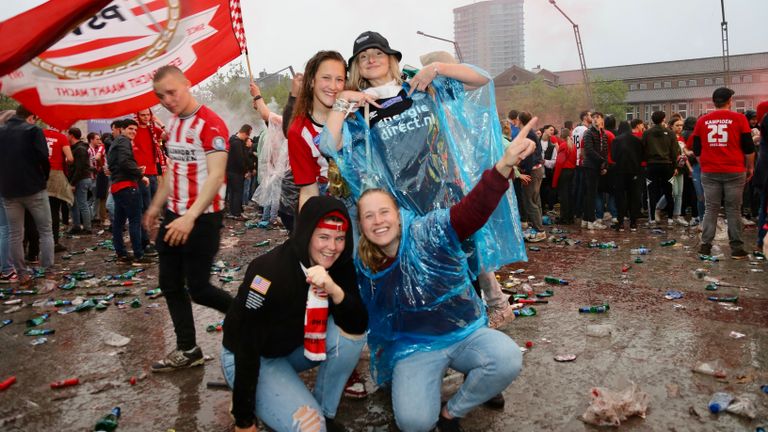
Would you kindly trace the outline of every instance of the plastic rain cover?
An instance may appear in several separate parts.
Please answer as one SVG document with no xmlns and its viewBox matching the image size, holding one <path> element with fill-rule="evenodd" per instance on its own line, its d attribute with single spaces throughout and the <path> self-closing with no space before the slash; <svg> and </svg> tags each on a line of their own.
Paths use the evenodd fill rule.
<svg viewBox="0 0 768 432">
<path fill-rule="evenodd" d="M 335 160 L 356 201 L 365 188 L 373 186 L 382 187 L 394 194 L 400 207 L 421 215 L 438 208 L 448 208 L 460 200 L 480 179 L 482 172 L 501 158 L 504 148 L 496 107 L 492 81 L 478 89 L 466 91 L 462 83 L 439 75 L 432 83 L 435 95 L 416 91 L 410 98 L 412 106 L 399 115 L 377 122 L 369 130 L 360 109 L 344 122 L 342 133 L 342 149 L 338 151 L 328 130 L 323 131 L 320 142 L 321 151 Z M 479 268 L 472 267 L 472 271 L 493 271 L 508 263 L 527 260 L 514 190 L 510 188 L 485 226 L 472 236 L 476 246 Z M 410 86 L 406 83 L 402 85 L 408 91 Z"/>
<path fill-rule="evenodd" d="M 370 330 L 367 341 L 371 352 L 371 374 L 380 386 L 391 381 L 393 367 L 396 362 L 417 351 L 429 351 L 442 349 L 463 339 L 476 330 L 488 324 L 485 311 L 470 282 L 466 257 L 456 234 L 450 223 L 449 209 L 432 211 L 426 216 L 417 216 L 406 210 L 401 210 L 402 232 L 401 242 L 396 261 L 387 268 L 376 273 L 371 272 L 356 258 L 361 296 L 368 309 Z"/>
<path fill-rule="evenodd" d="M 253 194 L 253 200 L 263 207 L 270 207 L 275 209 L 279 208 L 283 179 L 289 167 L 287 140 L 282 131 L 282 117 L 271 112 L 266 130 L 259 141 L 263 140 L 259 155 L 258 167 L 259 185 Z"/>
</svg>

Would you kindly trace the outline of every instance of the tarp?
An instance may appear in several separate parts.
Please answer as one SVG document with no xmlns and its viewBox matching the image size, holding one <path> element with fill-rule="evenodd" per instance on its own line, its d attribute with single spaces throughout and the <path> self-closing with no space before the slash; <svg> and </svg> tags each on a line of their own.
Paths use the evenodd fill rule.
<svg viewBox="0 0 768 432">
<path fill-rule="evenodd" d="M 116 117 L 155 105 L 158 101 L 152 92 L 152 77 L 159 67 L 170 64 L 181 68 L 193 84 L 200 82 L 245 51 L 245 40 L 238 0 L 115 0 L 83 22 L 58 42 L 23 66 L 0 79 L 0 91 L 20 102 L 52 126 L 63 129 L 80 119 Z"/>
</svg>

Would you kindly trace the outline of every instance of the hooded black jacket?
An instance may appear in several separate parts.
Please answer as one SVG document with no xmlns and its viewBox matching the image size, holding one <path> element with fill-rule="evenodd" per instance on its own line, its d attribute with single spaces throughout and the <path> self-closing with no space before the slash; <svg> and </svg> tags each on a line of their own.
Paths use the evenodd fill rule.
<svg viewBox="0 0 768 432">
<path fill-rule="evenodd" d="M 334 210 L 339 211 L 349 220 L 348 212 L 342 202 L 330 197 L 312 197 L 304 204 L 291 238 L 267 253 L 254 259 L 248 266 L 243 282 L 225 318 L 223 346 L 235 355 L 235 376 L 232 413 L 238 423 L 248 423 L 254 419 L 255 396 L 260 367 L 260 357 L 276 358 L 286 356 L 304 344 L 304 319 L 309 286 L 300 263 L 307 268 L 311 267 L 308 248 L 315 227 L 321 218 Z M 346 231 L 346 244 L 344 250 L 328 272 L 332 279 L 346 293 L 343 302 L 336 304 L 329 298 L 329 316 L 333 317 L 335 324 L 348 334 L 362 334 L 366 331 L 368 323 L 367 311 L 360 297 L 352 255 L 353 247 L 352 229 Z M 270 285 L 264 295 L 249 288 L 256 276 L 266 279 Z"/>
<path fill-rule="evenodd" d="M 631 174 L 636 175 L 642 172 L 641 164 L 643 159 L 642 141 L 630 131 L 616 137 L 612 143 L 611 152 L 612 161 L 614 161 L 613 172 L 619 174 Z"/>
</svg>

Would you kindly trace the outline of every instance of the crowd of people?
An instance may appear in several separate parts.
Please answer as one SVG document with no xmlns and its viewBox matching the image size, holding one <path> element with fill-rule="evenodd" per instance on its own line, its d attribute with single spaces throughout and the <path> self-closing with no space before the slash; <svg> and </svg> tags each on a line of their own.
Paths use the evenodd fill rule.
<svg viewBox="0 0 768 432">
<path fill-rule="evenodd" d="M 768 149 L 760 143 L 765 141 L 767 101 L 742 114 L 731 110 L 733 91 L 727 88 L 717 88 L 711 97 L 716 109 L 699 117 L 684 118 L 676 113 L 652 112 L 650 126 L 639 119 L 618 122 L 600 112 L 582 111 L 578 126 L 567 120 L 559 132 L 554 125 L 545 125 L 529 137 L 537 142 L 537 151 L 524 162 L 516 174 L 515 185 L 522 220 L 527 224 L 526 241 L 537 242 L 546 239 L 541 217 L 548 216 L 552 222 L 568 226 L 580 221 L 580 228 L 591 230 L 613 229 L 622 233 L 628 227 L 631 232 L 637 231 L 641 219 L 647 219 L 646 227 L 698 227 L 703 234 L 699 253 L 710 255 L 720 209 L 724 207 L 732 258 L 741 259 L 748 256 L 742 237 L 744 226 L 758 225 L 757 248 L 762 248 L 765 232 L 766 180 L 768 176 Z M 504 122 L 511 139 L 530 118 L 530 113 L 511 110 Z M 559 201 L 559 211 L 554 210 Z"/>
<path fill-rule="evenodd" d="M 294 81 L 282 116 L 269 110 L 256 83 L 250 85 L 253 107 L 267 126 L 257 137 L 248 122 L 231 136 L 222 118 L 195 99 L 183 71 L 171 65 L 157 70 L 152 81 L 155 95 L 172 116 L 166 126 L 148 109 L 112 123 L 112 134 L 99 135 L 72 128 L 63 133 L 38 127 L 36 115 L 21 105 L 0 129 L 0 261 L 3 283 L 33 284 L 35 263 L 43 273 L 53 268 L 55 253 L 67 250 L 59 234 L 63 222 L 71 235 L 90 236 L 96 223 L 111 227 L 117 265 L 159 265 L 159 281 L 176 334 L 176 347 L 150 367 L 153 372 L 168 372 L 201 365 L 206 361 L 196 341 L 192 301 L 225 313 L 221 366 L 233 394 L 232 412 L 236 431 L 256 431 L 257 418 L 274 430 L 345 430 L 335 419 L 342 394 L 349 391 L 363 347 L 371 351 L 371 377 L 380 386 L 390 388 L 395 421 L 403 431 L 460 431 L 460 419 L 479 405 L 504 408 L 503 391 L 522 370 L 521 349 L 497 327 L 514 319 L 514 311 L 493 273 L 502 265 L 525 258 L 524 243 L 546 240 L 546 225 L 553 223 L 589 230 L 611 229 L 636 231 L 645 217 L 649 226 L 702 226 L 700 253 L 710 256 L 721 205 L 726 215 L 731 258 L 746 258 L 742 225 L 759 218 L 758 246 L 763 246 L 768 185 L 768 101 L 746 115 L 731 111 L 732 89 L 718 88 L 712 96 L 716 109 L 696 119 L 655 111 L 648 126 L 642 120 L 620 121 L 596 111 L 582 111 L 578 124 L 537 126 L 536 113 L 512 110 L 504 120 L 490 122 L 498 108 L 471 93 L 489 91 L 490 77 L 482 70 L 457 62 L 444 51 L 422 56 L 423 68 L 411 76 L 401 75 L 401 55 L 376 31 L 357 36 L 349 60 L 334 50 L 317 52 Z M 261 210 L 260 227 L 283 225 L 290 233 L 289 240 L 251 261 L 235 296 L 211 284 L 209 271 L 219 248 L 224 217 L 243 221 L 255 216 L 243 210 L 254 201 Z M 464 374 L 464 384 L 443 404 L 440 385 L 448 367 Z M 298 373 L 317 367 L 314 390 L 310 391 Z M 126 225 L 131 251 L 124 245 Z"/>
</svg>

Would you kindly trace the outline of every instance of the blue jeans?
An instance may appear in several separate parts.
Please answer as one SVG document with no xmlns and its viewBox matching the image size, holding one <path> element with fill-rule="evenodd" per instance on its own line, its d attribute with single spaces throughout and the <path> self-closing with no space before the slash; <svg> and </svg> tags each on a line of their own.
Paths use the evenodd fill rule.
<svg viewBox="0 0 768 432">
<path fill-rule="evenodd" d="M 287 356 L 276 358 L 261 358 L 254 414 L 271 428 L 278 431 L 301 431 L 303 423 L 312 420 L 319 420 L 321 425 L 320 432 L 325 431 L 325 417 L 334 418 L 347 380 L 356 366 L 365 343 L 365 336 L 358 339 L 351 339 L 343 335 L 329 316 L 326 343 L 327 360 L 321 362 L 311 361 L 304 356 L 303 345 L 297 348 Z M 222 347 L 221 363 L 224 376 L 230 388 L 234 387 L 235 371 L 235 354 Z M 313 393 L 308 390 L 298 373 L 319 366 Z M 303 422 L 295 421 L 293 416 L 300 410 L 305 410 L 309 408 L 310 417 Z"/>
<path fill-rule="evenodd" d="M 149 180 L 149 184 L 145 186 L 143 182 L 139 182 L 139 195 L 141 202 L 141 216 L 148 209 L 157 190 L 157 176 L 153 175 L 148 175 L 146 176 Z M 149 232 L 141 225 L 141 230 L 142 238 L 141 243 L 143 247 L 149 245 Z"/>
<path fill-rule="evenodd" d="M 705 205 L 704 192 L 701 180 L 701 169 L 700 164 L 694 164 L 692 172 L 692 179 L 695 191 L 696 191 L 697 203 L 699 217 L 703 219 L 703 215 L 705 214 Z"/>
<path fill-rule="evenodd" d="M 5 275 L 14 269 L 11 263 L 10 257 L 9 236 L 9 227 L 2 197 L 0 197 L 0 272 Z"/>
<path fill-rule="evenodd" d="M 11 263 L 21 279 L 30 273 L 25 264 L 23 246 L 25 210 L 29 211 L 35 222 L 39 234 L 40 248 L 40 263 L 42 268 L 46 269 L 54 265 L 54 243 L 52 229 L 52 218 L 47 191 L 44 189 L 36 193 L 28 196 L 15 198 L 5 198 L 3 202 L 9 229 L 9 252 Z"/>
<path fill-rule="evenodd" d="M 603 218 L 605 206 L 607 203 L 607 208 L 612 217 L 617 218 L 618 216 L 618 209 L 616 203 L 614 194 L 606 192 L 598 192 L 596 198 L 595 202 L 596 208 L 596 220 L 602 220 Z"/>
<path fill-rule="evenodd" d="M 392 392 L 393 410 L 398 427 L 405 432 L 416 431 L 428 431 L 434 428 L 438 419 L 441 407 L 441 393 L 442 379 L 448 367 L 468 375 L 458 391 L 447 403 L 447 410 L 453 417 L 465 417 L 469 411 L 503 391 L 519 375 L 522 365 L 522 354 L 518 346 L 504 333 L 485 327 L 477 330 L 463 340 L 441 350 L 415 353 L 396 363 L 393 371 Z"/>
<path fill-rule="evenodd" d="M 73 227 L 78 227 L 83 224 L 83 229 L 90 230 L 92 218 L 88 198 L 88 193 L 92 188 L 93 184 L 92 179 L 86 178 L 81 180 L 76 184 L 75 195 L 75 201 L 73 205 L 73 210 L 72 214 L 73 222 Z"/>
<path fill-rule="evenodd" d="M 139 260 L 143 255 L 141 221 L 142 214 L 140 197 L 137 188 L 129 187 L 112 194 L 114 201 L 114 218 L 112 226 L 113 243 L 117 256 L 126 256 L 127 254 L 123 240 L 123 230 L 126 220 L 128 221 L 130 239 L 135 258 Z"/>
<path fill-rule="evenodd" d="M 247 205 L 250 204 L 251 200 L 252 193 L 251 190 L 251 184 L 255 182 L 255 179 L 250 176 L 244 179 L 243 197 L 242 198 L 243 205 Z"/>
</svg>

